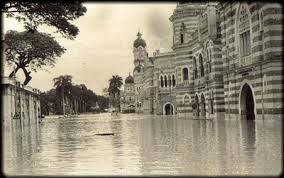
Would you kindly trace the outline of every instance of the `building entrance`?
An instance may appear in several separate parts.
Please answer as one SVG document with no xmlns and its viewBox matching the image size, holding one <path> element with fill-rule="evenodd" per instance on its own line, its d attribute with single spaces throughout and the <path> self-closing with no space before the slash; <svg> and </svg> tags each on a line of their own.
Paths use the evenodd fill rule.
<svg viewBox="0 0 284 178">
<path fill-rule="evenodd" d="M 164 108 L 164 114 L 167 115 L 173 115 L 174 113 L 174 108 L 172 104 L 169 103 L 165 105 Z"/>
<path fill-rule="evenodd" d="M 201 97 L 201 101 L 200 106 L 201 104 L 201 110 L 200 108 L 201 112 L 201 115 L 204 119 L 206 116 L 206 107 L 204 94 L 202 92 Z"/>
<path fill-rule="evenodd" d="M 199 99 L 197 95 L 195 95 L 195 110 L 194 108 L 195 112 L 195 116 L 199 116 L 199 111 L 200 113 L 199 106 Z"/>
<path fill-rule="evenodd" d="M 251 87 L 247 84 L 245 84 L 242 89 L 241 92 L 240 102 L 241 116 L 242 119 L 253 120 L 255 119 L 254 109 L 255 105 L 252 91 Z"/>
</svg>

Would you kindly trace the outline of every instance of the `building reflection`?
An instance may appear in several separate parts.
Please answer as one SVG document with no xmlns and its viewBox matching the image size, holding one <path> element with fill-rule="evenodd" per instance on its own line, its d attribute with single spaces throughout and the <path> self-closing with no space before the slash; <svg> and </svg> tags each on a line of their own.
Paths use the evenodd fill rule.
<svg viewBox="0 0 284 178">
<path fill-rule="evenodd" d="M 130 113 L 127 118 L 122 119 L 119 117 L 113 118 L 110 124 L 111 131 L 115 134 L 111 138 L 112 147 L 113 151 L 112 153 L 113 159 L 113 174 L 124 175 L 127 173 L 127 175 L 141 175 L 141 158 L 139 146 L 140 144 L 140 140 L 139 135 L 136 134 L 140 127 L 140 116 L 135 115 L 134 114 L 132 118 Z"/>
<path fill-rule="evenodd" d="M 9 126 L 3 127 L 2 133 L 3 133 L 3 156 L 3 170 L 5 174 L 12 175 L 21 175 L 25 174 L 27 175 L 31 175 L 34 164 L 35 166 L 35 162 L 32 158 L 32 156 L 36 151 L 37 145 L 37 141 L 38 129 L 37 125 L 27 124 L 23 125 L 22 120 L 13 120 Z"/>
<path fill-rule="evenodd" d="M 245 173 L 251 173 L 254 171 L 255 167 L 254 162 L 255 164 L 256 142 L 256 124 L 254 120 L 241 120 L 239 121 L 240 127 L 240 138 L 242 153 L 244 154 L 243 159 L 243 165 L 242 163 L 243 168 L 241 169 L 245 170 Z"/>
<path fill-rule="evenodd" d="M 230 166 L 227 164 L 231 162 L 229 161 L 228 163 L 228 155 L 229 155 L 227 147 L 228 143 L 228 138 L 226 130 L 228 129 L 226 125 L 226 123 L 223 118 L 222 120 L 217 120 L 215 127 L 216 127 L 216 138 L 215 136 L 217 152 L 216 154 L 218 158 L 217 161 L 218 162 L 217 165 L 221 165 L 223 166 L 219 166 L 218 169 L 219 174 L 224 174 L 229 171 L 231 171 L 228 166 Z"/>
<path fill-rule="evenodd" d="M 130 114 L 115 117 L 98 115 L 71 119 L 47 119 L 38 128 L 25 126 L 18 120 L 13 123 L 13 127 L 5 128 L 4 137 L 4 172 L 10 175 L 64 175 L 68 174 L 77 175 L 192 175 L 243 175 L 259 173 L 268 173 L 272 174 L 281 169 L 282 147 L 281 122 L 272 121 L 263 123 L 254 121 L 240 120 L 193 120 L 171 116 L 150 116 Z M 97 133 L 108 133 L 113 132 L 113 136 L 98 136 Z"/>
</svg>

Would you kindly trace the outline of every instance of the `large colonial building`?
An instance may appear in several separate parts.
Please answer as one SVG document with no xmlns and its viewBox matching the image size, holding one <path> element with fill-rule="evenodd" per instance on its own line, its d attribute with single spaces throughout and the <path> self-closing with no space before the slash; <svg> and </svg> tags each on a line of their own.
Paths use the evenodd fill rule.
<svg viewBox="0 0 284 178">
<path fill-rule="evenodd" d="M 134 104 L 136 111 L 145 113 L 170 115 L 174 114 L 184 114 L 191 117 L 210 118 L 231 117 L 253 119 L 257 118 L 280 117 L 283 111 L 282 64 L 282 22 L 283 18 L 281 5 L 277 3 L 245 2 L 230 2 L 214 3 L 179 3 L 170 19 L 173 25 L 173 40 L 172 51 L 161 53 L 157 50 L 152 57 L 148 57 L 146 42 L 142 38 L 142 33 L 138 33 L 133 45 L 134 63 L 135 67 L 133 72 L 135 96 Z"/>
</svg>

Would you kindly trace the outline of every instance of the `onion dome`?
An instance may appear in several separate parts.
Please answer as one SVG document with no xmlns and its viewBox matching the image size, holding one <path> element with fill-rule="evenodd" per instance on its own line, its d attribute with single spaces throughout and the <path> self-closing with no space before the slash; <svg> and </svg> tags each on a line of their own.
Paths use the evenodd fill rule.
<svg viewBox="0 0 284 178">
<path fill-rule="evenodd" d="M 137 48 L 140 46 L 144 47 L 145 48 L 146 47 L 146 43 L 144 39 L 141 38 L 142 34 L 139 32 L 138 31 L 137 36 L 138 38 L 135 40 L 133 45 L 136 49 Z"/>
<path fill-rule="evenodd" d="M 125 84 L 127 84 L 134 83 L 134 79 L 130 74 L 125 80 Z"/>
</svg>

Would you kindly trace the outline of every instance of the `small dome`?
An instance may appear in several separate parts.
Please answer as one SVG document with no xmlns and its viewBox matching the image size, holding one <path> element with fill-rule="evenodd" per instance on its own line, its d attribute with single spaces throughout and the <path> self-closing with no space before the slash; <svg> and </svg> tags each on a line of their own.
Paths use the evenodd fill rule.
<svg viewBox="0 0 284 178">
<path fill-rule="evenodd" d="M 138 31 L 137 37 L 138 37 L 134 42 L 133 46 L 136 48 L 139 48 L 137 47 L 141 46 L 145 48 L 146 47 L 146 43 L 145 40 L 140 37 L 143 35 L 139 32 Z"/>
<path fill-rule="evenodd" d="M 125 84 L 134 83 L 134 79 L 130 74 L 125 80 Z"/>
</svg>

